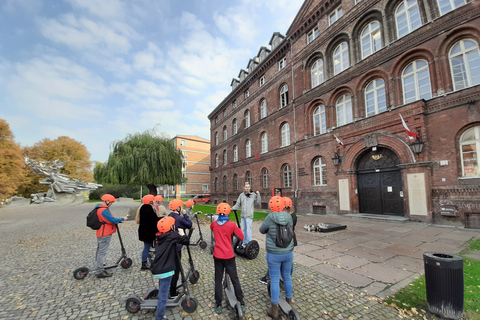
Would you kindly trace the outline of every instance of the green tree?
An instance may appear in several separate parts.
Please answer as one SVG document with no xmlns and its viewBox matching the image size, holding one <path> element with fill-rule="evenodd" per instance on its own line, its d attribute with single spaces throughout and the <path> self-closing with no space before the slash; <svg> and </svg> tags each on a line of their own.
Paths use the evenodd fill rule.
<svg viewBox="0 0 480 320">
<path fill-rule="evenodd" d="M 113 144 L 113 149 L 106 163 L 97 163 L 94 169 L 94 178 L 99 183 L 106 183 L 130 185 L 146 185 L 149 189 L 150 194 L 157 195 L 156 185 L 177 185 L 186 181 L 182 176 L 182 169 L 183 157 L 181 151 L 175 148 L 172 141 L 163 136 L 160 136 L 152 130 L 127 136 L 124 140 L 118 141 Z"/>
<path fill-rule="evenodd" d="M 3 199 L 8 198 L 16 194 L 19 186 L 25 179 L 25 165 L 23 161 L 23 153 L 21 147 L 14 142 L 14 137 L 7 122 L 0 118 L 0 196 L 0 200 Z"/>
</svg>

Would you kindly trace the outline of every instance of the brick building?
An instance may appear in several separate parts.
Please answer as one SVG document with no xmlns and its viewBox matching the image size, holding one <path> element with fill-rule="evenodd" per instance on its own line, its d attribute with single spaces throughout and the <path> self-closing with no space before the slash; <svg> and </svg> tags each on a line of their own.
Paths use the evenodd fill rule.
<svg viewBox="0 0 480 320">
<path fill-rule="evenodd" d="M 263 47 L 231 83 L 232 91 L 208 116 L 211 122 L 212 200 L 233 203 L 246 180 L 262 193 L 265 208 L 274 187 L 293 199 L 300 213 L 333 214 L 359 213 L 402 216 L 416 220 L 480 228 L 480 175 L 478 163 L 480 144 L 480 2 L 459 0 L 342 0 L 306 0 L 285 35 L 274 33 L 268 47 Z M 418 134 L 419 140 L 410 140 L 402 123 L 401 115 L 411 132 Z M 419 153 L 417 146 L 424 147 Z"/>
<path fill-rule="evenodd" d="M 199 194 L 210 192 L 210 173 L 209 169 L 210 163 L 210 141 L 196 136 L 177 135 L 173 139 L 175 148 L 182 150 L 184 157 L 184 162 L 182 170 L 183 176 L 187 178 L 187 182 L 185 184 L 175 186 L 175 195 L 178 197 L 190 197 Z"/>
</svg>

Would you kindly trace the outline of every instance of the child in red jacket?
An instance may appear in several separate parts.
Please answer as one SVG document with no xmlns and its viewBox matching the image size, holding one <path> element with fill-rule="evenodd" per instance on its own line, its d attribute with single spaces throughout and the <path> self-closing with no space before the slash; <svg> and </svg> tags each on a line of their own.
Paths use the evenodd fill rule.
<svg viewBox="0 0 480 320">
<path fill-rule="evenodd" d="M 213 232 L 215 240 L 214 251 L 213 250 L 215 273 L 215 298 L 216 306 L 215 310 L 218 315 L 222 312 L 221 302 L 222 304 L 223 289 L 222 284 L 224 271 L 228 274 L 231 280 L 237 300 L 241 303 L 243 312 L 245 312 L 245 304 L 243 298 L 243 294 L 237 273 L 234 253 L 232 243 L 232 235 L 234 234 L 242 241 L 244 236 L 240 228 L 235 223 L 230 221 L 228 216 L 231 211 L 231 207 L 226 203 L 220 203 L 217 207 L 216 211 L 219 216 L 217 220 L 213 222 L 210 227 Z"/>
</svg>

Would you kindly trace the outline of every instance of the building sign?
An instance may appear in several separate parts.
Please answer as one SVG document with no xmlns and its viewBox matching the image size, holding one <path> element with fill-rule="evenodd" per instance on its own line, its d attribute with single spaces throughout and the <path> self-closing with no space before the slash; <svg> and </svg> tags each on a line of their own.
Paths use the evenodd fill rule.
<svg viewBox="0 0 480 320">
<path fill-rule="evenodd" d="M 442 216 L 457 216 L 457 207 L 454 205 L 441 205 L 440 208 L 440 212 Z"/>
</svg>

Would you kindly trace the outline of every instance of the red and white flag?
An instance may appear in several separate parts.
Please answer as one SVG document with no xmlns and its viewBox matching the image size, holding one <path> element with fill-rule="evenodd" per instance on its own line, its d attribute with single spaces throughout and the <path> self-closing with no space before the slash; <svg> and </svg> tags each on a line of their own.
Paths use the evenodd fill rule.
<svg viewBox="0 0 480 320">
<path fill-rule="evenodd" d="M 344 147 L 345 147 L 344 143 L 334 134 L 334 135 L 336 142 L 340 144 Z"/>
<path fill-rule="evenodd" d="M 412 140 L 416 137 L 419 138 L 418 134 L 414 132 L 410 131 L 403 118 L 401 114 L 399 114 L 402 122 L 403 126 L 405 129 L 410 140 Z"/>
</svg>

